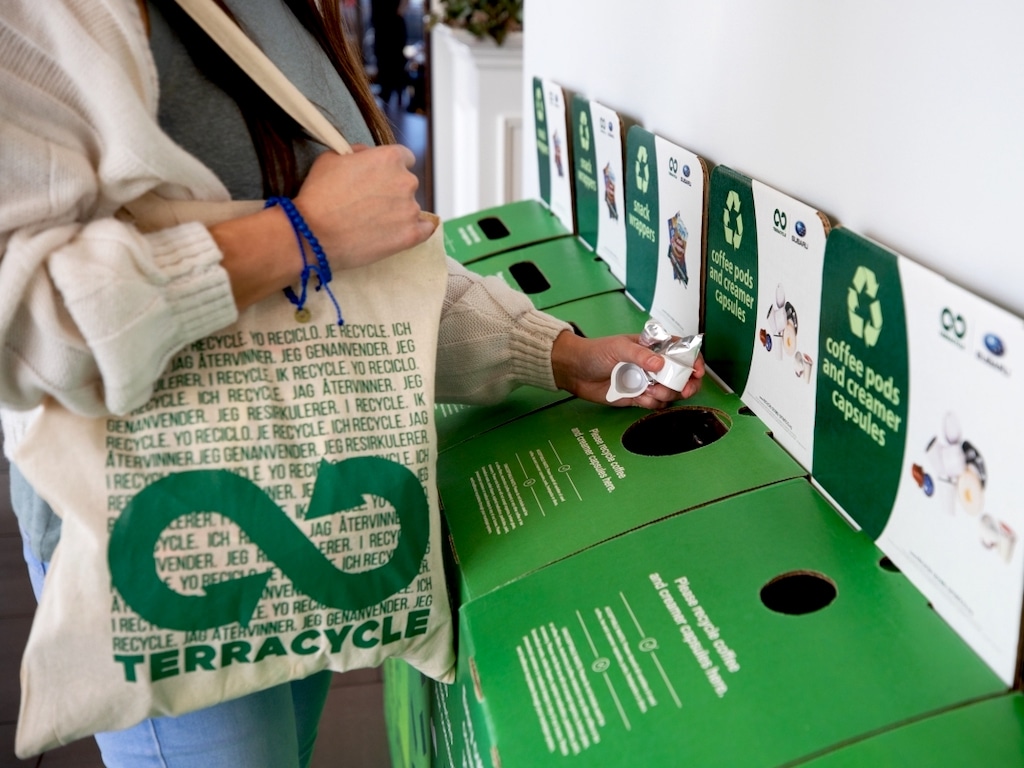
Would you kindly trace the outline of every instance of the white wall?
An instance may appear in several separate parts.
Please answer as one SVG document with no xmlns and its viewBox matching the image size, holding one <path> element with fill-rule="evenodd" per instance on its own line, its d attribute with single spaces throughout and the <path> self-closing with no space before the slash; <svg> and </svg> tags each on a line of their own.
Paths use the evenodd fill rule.
<svg viewBox="0 0 1024 768">
<path fill-rule="evenodd" d="M 773 0 L 525 0 L 523 194 L 539 196 L 532 138 L 532 76 L 543 76 L 614 108 L 715 163 L 727 165 L 818 208 L 837 222 L 923 263 L 1019 315 L 1024 315 L 1024 257 L 1022 253 L 1024 154 L 1024 4 L 1007 0 Z"/>
</svg>

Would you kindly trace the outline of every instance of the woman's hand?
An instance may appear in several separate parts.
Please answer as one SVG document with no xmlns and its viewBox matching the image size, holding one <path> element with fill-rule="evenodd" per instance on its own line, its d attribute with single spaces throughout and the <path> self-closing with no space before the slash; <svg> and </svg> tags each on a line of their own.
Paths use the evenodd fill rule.
<svg viewBox="0 0 1024 768">
<path fill-rule="evenodd" d="M 333 269 L 340 270 L 366 265 L 412 247 L 426 240 L 434 232 L 435 223 L 423 217 L 415 196 L 418 180 L 411 170 L 416 158 L 408 148 L 396 145 L 369 148 L 355 144 L 353 154 L 343 155 L 327 151 L 317 158 L 293 202 L 320 243 Z M 224 255 L 222 265 L 229 273 L 237 305 L 242 309 L 296 282 L 302 268 L 295 235 L 285 213 L 277 207 L 211 226 L 210 231 Z"/>
<path fill-rule="evenodd" d="M 365 265 L 410 248 L 427 239 L 434 230 L 433 222 L 420 218 L 421 210 L 415 196 L 419 181 L 411 171 L 416 159 L 409 149 L 399 144 L 369 148 L 363 145 L 355 145 L 353 155 L 341 155 L 328 151 L 317 158 L 294 202 L 323 247 L 333 268 L 343 269 Z"/>
<path fill-rule="evenodd" d="M 610 384 L 611 371 L 618 362 L 631 362 L 650 372 L 658 372 L 664 366 L 664 358 L 638 343 L 638 335 L 619 335 L 589 339 L 580 337 L 566 330 L 556 338 L 552 351 L 552 366 L 557 386 L 584 399 L 600 403 L 607 403 L 606 397 Z M 662 409 L 678 399 L 690 397 L 699 391 L 705 370 L 703 358 L 699 355 L 693 367 L 693 373 L 681 392 L 672 390 L 661 384 L 651 384 L 643 394 L 634 398 L 625 398 L 612 402 L 616 407 L 633 405 L 654 410 Z"/>
</svg>

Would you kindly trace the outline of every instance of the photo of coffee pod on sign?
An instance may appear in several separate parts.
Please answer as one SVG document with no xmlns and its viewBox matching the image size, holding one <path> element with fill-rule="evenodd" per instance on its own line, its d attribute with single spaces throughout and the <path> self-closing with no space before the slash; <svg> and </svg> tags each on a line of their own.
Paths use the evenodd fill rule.
<svg viewBox="0 0 1024 768">
<path fill-rule="evenodd" d="M 680 282 L 687 288 L 689 283 L 686 261 L 686 251 L 688 239 L 688 231 L 683 222 L 678 211 L 668 222 L 669 244 L 668 257 L 672 267 L 673 279 Z"/>
<path fill-rule="evenodd" d="M 797 348 L 799 324 L 797 312 L 793 304 L 787 300 L 784 286 L 780 283 L 776 289 L 775 301 L 769 306 L 765 318 L 766 327 L 760 329 L 758 339 L 764 350 L 778 359 L 793 358 L 794 376 L 809 383 L 813 367 L 812 358 Z"/>
<path fill-rule="evenodd" d="M 982 545 L 986 548 L 997 552 L 1009 562 L 1016 540 L 1015 533 L 1009 526 L 987 514 L 982 515 L 985 498 L 985 489 L 988 479 L 984 459 L 976 447 L 964 437 L 959 419 L 952 411 L 944 415 L 941 432 L 930 439 L 925 448 L 922 461 L 912 465 L 911 470 L 914 481 L 926 496 L 934 500 L 943 512 L 953 516 L 959 508 L 972 517 L 980 517 Z"/>
</svg>

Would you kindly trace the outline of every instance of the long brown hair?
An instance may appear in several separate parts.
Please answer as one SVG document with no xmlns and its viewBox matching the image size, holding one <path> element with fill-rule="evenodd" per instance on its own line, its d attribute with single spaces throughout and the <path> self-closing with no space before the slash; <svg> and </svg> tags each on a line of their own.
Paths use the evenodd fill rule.
<svg viewBox="0 0 1024 768">
<path fill-rule="evenodd" d="M 302 128 L 252 81 L 201 29 L 173 0 L 152 0 L 185 45 L 196 66 L 206 77 L 232 97 L 238 105 L 245 120 L 259 160 L 265 195 L 296 195 L 300 184 L 294 147 L 294 140 L 308 137 Z M 377 144 L 394 144 L 394 136 L 387 119 L 378 107 L 361 63 L 354 53 L 337 0 L 281 0 L 322 48 L 353 97 Z M 215 0 L 220 7 L 231 15 L 222 0 Z"/>
</svg>

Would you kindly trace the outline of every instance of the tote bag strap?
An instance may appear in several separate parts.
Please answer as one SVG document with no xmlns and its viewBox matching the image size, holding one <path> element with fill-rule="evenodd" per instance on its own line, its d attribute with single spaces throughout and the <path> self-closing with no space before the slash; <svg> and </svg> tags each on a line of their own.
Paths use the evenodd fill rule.
<svg viewBox="0 0 1024 768">
<path fill-rule="evenodd" d="M 352 153 L 351 146 L 341 134 L 309 100 L 245 34 L 233 20 L 212 0 L 175 0 L 178 4 L 274 101 L 292 117 L 315 139 L 339 154 Z"/>
</svg>

